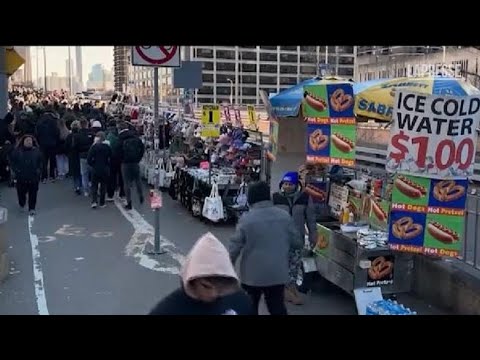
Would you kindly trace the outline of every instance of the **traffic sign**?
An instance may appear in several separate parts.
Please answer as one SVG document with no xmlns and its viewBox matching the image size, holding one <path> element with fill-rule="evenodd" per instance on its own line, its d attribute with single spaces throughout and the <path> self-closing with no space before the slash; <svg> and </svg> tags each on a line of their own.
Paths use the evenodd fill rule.
<svg viewBox="0 0 480 360">
<path fill-rule="evenodd" d="M 217 105 L 204 105 L 202 108 L 202 118 L 201 116 L 202 130 L 201 135 L 204 137 L 219 137 L 220 133 L 220 118 L 221 120 L 220 107 Z"/>
<path fill-rule="evenodd" d="M 256 114 L 254 106 L 250 105 L 248 105 L 247 108 L 249 120 L 249 127 L 256 130 L 258 129 L 257 120 Z"/>
<path fill-rule="evenodd" d="M 181 65 L 180 46 L 132 46 L 132 65 L 137 66 L 144 66 L 167 67 L 180 67 Z"/>
</svg>

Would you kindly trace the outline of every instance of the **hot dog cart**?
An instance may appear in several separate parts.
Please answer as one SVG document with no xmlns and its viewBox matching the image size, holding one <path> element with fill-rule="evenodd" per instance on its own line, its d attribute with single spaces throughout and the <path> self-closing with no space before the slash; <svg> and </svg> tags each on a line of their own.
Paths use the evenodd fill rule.
<svg viewBox="0 0 480 360">
<path fill-rule="evenodd" d="M 346 233 L 342 232 L 338 223 L 326 223 L 317 225 L 319 236 L 323 238 L 324 248 L 316 251 L 315 264 L 320 275 L 352 295 L 355 288 L 381 287 L 382 293 L 387 294 L 409 292 L 411 288 L 413 265 L 413 256 L 409 254 L 394 252 L 386 246 L 381 246 L 370 249 L 360 245 L 356 233 Z"/>
</svg>

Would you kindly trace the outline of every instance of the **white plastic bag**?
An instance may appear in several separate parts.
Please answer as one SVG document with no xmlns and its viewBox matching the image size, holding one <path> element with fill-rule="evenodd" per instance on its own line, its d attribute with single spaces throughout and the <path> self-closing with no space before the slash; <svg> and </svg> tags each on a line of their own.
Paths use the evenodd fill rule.
<svg viewBox="0 0 480 360">
<path fill-rule="evenodd" d="M 221 221 L 224 217 L 224 211 L 222 199 L 219 195 L 218 188 L 218 184 L 214 183 L 211 191 L 210 196 L 205 198 L 204 203 L 202 214 L 203 216 L 211 221 L 216 222 Z"/>
<path fill-rule="evenodd" d="M 166 173 L 165 169 L 165 165 L 162 158 L 161 157 L 158 161 L 158 174 L 157 183 L 158 187 L 162 188 L 165 187 L 165 177 Z"/>
<path fill-rule="evenodd" d="M 171 182 L 175 174 L 175 172 L 174 172 L 171 160 L 169 159 L 165 168 L 165 175 L 164 186 L 167 188 L 169 188 L 171 184 Z"/>
<path fill-rule="evenodd" d="M 242 182 L 238 191 L 237 195 L 235 199 L 235 205 L 243 207 L 247 205 L 247 187 L 245 183 L 243 182 Z"/>
</svg>

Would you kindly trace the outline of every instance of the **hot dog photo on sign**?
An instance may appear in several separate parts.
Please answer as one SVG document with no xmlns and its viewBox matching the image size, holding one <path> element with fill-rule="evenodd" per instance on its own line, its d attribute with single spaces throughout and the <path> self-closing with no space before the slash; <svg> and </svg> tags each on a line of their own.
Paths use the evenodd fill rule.
<svg viewBox="0 0 480 360">
<path fill-rule="evenodd" d="M 428 95 L 405 91 L 396 91 L 389 145 L 388 144 L 386 171 L 442 179 L 463 178 L 473 175 L 477 140 L 477 130 L 479 126 L 480 114 L 480 96 L 462 96 Z"/>
<path fill-rule="evenodd" d="M 303 87 L 303 99 L 302 103 L 303 115 L 305 117 L 321 117 L 325 118 L 329 117 L 329 111 L 327 93 L 327 89 L 325 85 L 308 85 Z"/>
</svg>

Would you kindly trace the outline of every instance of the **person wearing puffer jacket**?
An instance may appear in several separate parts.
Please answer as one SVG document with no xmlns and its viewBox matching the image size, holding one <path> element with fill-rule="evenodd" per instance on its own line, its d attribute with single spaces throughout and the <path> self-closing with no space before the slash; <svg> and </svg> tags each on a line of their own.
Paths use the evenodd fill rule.
<svg viewBox="0 0 480 360">
<path fill-rule="evenodd" d="M 299 179 L 299 174 L 296 172 L 287 172 L 283 177 L 279 185 L 280 191 L 273 194 L 273 201 L 274 205 L 286 211 L 293 219 L 298 231 L 301 235 L 304 242 L 306 232 L 305 225 L 308 227 L 308 235 L 309 241 L 312 247 L 316 244 L 317 232 L 315 212 L 313 202 L 310 196 L 301 189 Z M 290 302 L 296 305 L 302 305 L 303 301 L 299 292 L 296 284 L 298 276 L 301 270 L 302 261 L 301 248 L 290 253 L 290 283 L 286 288 L 285 299 Z"/>
<path fill-rule="evenodd" d="M 153 308 L 149 315 L 251 315 L 255 313 L 249 296 L 240 289 L 238 277 L 230 260 L 228 251 L 220 241 L 211 233 L 206 233 L 197 241 L 186 258 L 181 271 L 181 284 L 179 288 L 168 295 Z"/>
</svg>

